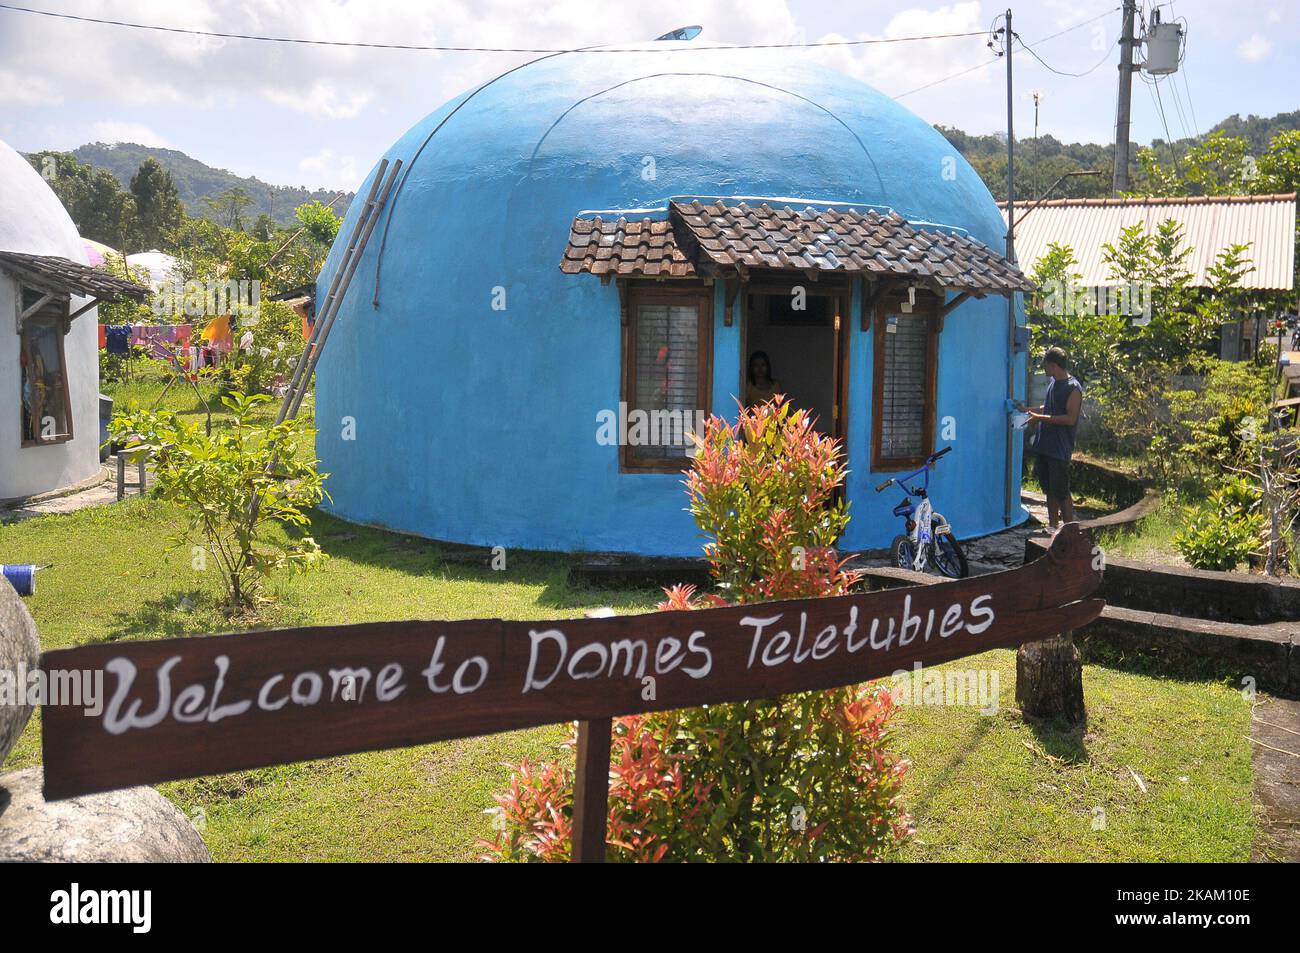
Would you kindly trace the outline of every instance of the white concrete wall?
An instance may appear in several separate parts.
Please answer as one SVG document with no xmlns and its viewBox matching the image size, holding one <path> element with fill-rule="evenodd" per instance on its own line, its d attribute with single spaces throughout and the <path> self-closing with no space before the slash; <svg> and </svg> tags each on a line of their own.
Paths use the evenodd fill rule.
<svg viewBox="0 0 1300 953">
<path fill-rule="evenodd" d="M 0 500 L 20 498 L 66 487 L 92 477 L 99 467 L 97 308 L 77 317 L 64 341 L 73 423 L 73 439 L 60 444 L 34 447 L 21 446 L 21 378 L 17 324 L 19 289 L 6 273 L 0 272 Z M 24 158 L 0 141 L 0 250 L 64 257 L 84 264 L 88 260 L 73 223 L 52 191 Z M 73 297 L 72 310 L 80 308 L 87 299 Z"/>
</svg>

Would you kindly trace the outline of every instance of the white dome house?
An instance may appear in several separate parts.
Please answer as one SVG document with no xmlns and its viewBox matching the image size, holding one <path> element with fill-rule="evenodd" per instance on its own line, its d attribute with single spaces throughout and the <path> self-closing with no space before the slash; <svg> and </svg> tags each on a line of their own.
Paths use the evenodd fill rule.
<svg viewBox="0 0 1300 953">
<path fill-rule="evenodd" d="M 50 187 L 21 155 L 0 141 L 0 501 L 13 501 L 77 485 L 95 476 L 99 469 L 97 302 L 125 297 L 146 300 L 149 289 L 88 267 L 85 249 L 72 220 Z"/>
</svg>

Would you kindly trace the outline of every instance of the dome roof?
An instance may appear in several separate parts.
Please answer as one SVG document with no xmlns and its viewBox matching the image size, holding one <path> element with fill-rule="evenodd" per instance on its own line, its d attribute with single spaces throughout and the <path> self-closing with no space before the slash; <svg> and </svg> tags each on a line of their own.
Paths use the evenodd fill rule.
<svg viewBox="0 0 1300 953">
<path fill-rule="evenodd" d="M 83 264 L 87 263 L 86 252 L 71 218 L 53 191 L 26 159 L 0 140 L 0 250 L 61 257 Z"/>
<path fill-rule="evenodd" d="M 868 85 L 813 62 L 807 52 L 751 50 L 686 42 L 644 43 L 633 52 L 612 48 L 546 57 L 492 82 L 476 94 L 457 97 L 410 129 L 387 154 L 412 167 L 395 203 L 392 231 L 413 220 L 423 223 L 434 208 L 468 218 L 487 210 L 459 205 L 443 190 L 472 182 L 508 199 L 511 219 L 530 219 L 555 204 L 571 217 L 584 210 L 660 208 L 668 196 L 737 196 L 856 202 L 890 208 L 909 219 L 961 226 L 991 247 L 1000 248 L 1004 227 L 986 187 L 946 139 L 925 121 Z M 547 256 L 558 260 L 565 234 L 552 235 Z M 456 109 L 455 115 L 429 140 L 434 129 Z M 456 222 L 455 227 L 474 228 L 474 221 Z"/>
<path fill-rule="evenodd" d="M 385 155 L 403 168 L 340 303 L 316 374 L 317 453 L 330 477 L 331 510 L 345 518 L 446 540 L 492 546 L 688 555 L 700 550 L 677 474 L 627 472 L 616 449 L 597 440 L 598 415 L 621 407 L 626 357 L 618 286 L 561 269 L 576 218 L 668 219 L 671 200 L 819 207 L 897 213 L 914 225 L 936 224 L 963 231 L 998 252 L 1006 225 L 982 180 L 938 131 L 896 102 L 861 82 L 814 63 L 806 50 L 767 51 L 653 41 L 628 52 L 608 49 L 546 56 L 451 101 L 410 129 Z M 964 303 L 961 319 L 947 322 L 944 348 L 962 359 L 942 363 L 936 386 L 949 407 L 981 407 L 964 425 L 970 453 L 962 502 L 947 513 L 970 531 L 1002 528 L 1001 449 L 1005 428 L 1006 308 L 1001 298 Z M 871 364 L 868 332 L 853 321 L 849 378 L 849 498 L 870 491 Z M 723 285 L 715 282 L 702 411 L 730 415 L 741 376 L 744 321 L 723 322 Z M 365 203 L 355 201 L 316 285 L 322 303 L 349 246 Z M 850 547 L 885 547 L 897 528 L 869 516 L 855 522 Z M 364 197 L 376 175 L 377 165 L 359 191 Z"/>
</svg>

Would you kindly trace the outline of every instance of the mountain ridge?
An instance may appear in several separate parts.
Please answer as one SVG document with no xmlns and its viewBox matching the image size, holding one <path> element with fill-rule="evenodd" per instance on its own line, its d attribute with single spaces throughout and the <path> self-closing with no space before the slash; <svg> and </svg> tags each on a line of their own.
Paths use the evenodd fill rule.
<svg viewBox="0 0 1300 953">
<path fill-rule="evenodd" d="M 280 225 L 294 224 L 293 210 L 303 203 L 315 200 L 327 205 L 339 194 L 339 190 L 270 184 L 254 176 L 241 176 L 228 170 L 212 166 L 179 150 L 131 143 L 109 143 L 96 142 L 83 144 L 70 152 L 81 163 L 112 172 L 125 189 L 145 158 L 153 156 L 172 177 L 179 196 L 189 215 L 210 217 L 211 212 L 203 199 L 216 198 L 230 188 L 242 188 L 252 200 L 247 212 L 252 219 L 265 212 Z M 356 194 L 344 191 L 344 196 L 332 207 L 341 217 Z"/>
</svg>

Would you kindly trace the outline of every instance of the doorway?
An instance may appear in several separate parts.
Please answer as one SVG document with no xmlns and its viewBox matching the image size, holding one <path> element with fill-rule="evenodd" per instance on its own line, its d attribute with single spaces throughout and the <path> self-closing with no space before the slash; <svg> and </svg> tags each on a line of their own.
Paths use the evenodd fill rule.
<svg viewBox="0 0 1300 953">
<path fill-rule="evenodd" d="M 742 339 L 741 395 L 747 392 L 750 359 L 759 352 L 767 356 L 773 378 L 794 407 L 810 411 L 817 431 L 844 441 L 847 434 L 847 387 L 850 286 L 846 283 L 791 281 L 783 282 L 751 282 L 746 290 Z"/>
</svg>

